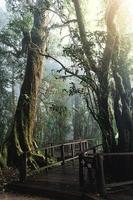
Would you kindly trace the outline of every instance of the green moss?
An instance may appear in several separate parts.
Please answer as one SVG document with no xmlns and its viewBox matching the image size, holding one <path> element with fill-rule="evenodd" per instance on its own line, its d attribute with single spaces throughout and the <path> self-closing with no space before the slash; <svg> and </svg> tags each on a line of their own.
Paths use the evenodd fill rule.
<svg viewBox="0 0 133 200">
<path fill-rule="evenodd" d="M 16 126 L 14 126 L 13 134 L 14 136 L 15 147 L 14 148 L 16 147 L 16 151 L 18 156 L 22 155 L 23 153 L 23 152 L 20 145 L 18 137 L 18 133 L 16 129 Z M 16 124 L 15 123 L 15 125 L 16 125 Z"/>
<path fill-rule="evenodd" d="M 0 167 L 6 167 L 7 165 L 7 145 L 5 145 L 1 147 L 0 158 Z"/>
</svg>

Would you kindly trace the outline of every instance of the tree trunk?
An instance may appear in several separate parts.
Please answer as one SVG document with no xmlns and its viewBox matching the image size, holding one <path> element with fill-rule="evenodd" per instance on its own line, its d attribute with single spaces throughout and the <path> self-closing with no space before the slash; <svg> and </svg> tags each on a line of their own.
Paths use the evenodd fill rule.
<svg viewBox="0 0 133 200">
<path fill-rule="evenodd" d="M 44 4 L 41 0 L 37 0 L 36 7 L 34 13 L 34 22 L 33 27 L 31 33 L 31 37 L 30 42 L 28 47 L 27 60 L 25 75 L 21 90 L 15 115 L 11 133 L 8 145 L 8 158 L 9 164 L 11 164 L 15 165 L 19 168 L 21 158 L 23 153 L 28 152 L 28 156 L 29 155 L 37 153 L 36 148 L 33 137 L 34 124 L 35 124 L 36 109 L 37 99 L 39 91 L 41 81 L 42 73 L 43 62 L 43 58 L 40 54 L 41 51 L 45 52 L 47 35 L 46 30 L 46 18 L 45 16 L 47 8 L 46 1 Z"/>
<path fill-rule="evenodd" d="M 132 114 L 130 108 L 130 103 L 125 89 L 122 81 L 122 77 L 117 73 L 119 72 L 114 71 L 114 77 L 116 88 L 116 90 L 119 94 L 121 102 L 121 113 L 118 114 L 120 115 L 116 118 L 116 121 L 118 121 L 117 119 L 119 116 L 119 120 L 122 120 L 118 123 L 117 123 L 117 127 L 119 131 L 119 139 L 118 148 L 127 151 L 133 151 L 133 125 Z M 121 126 L 122 126 L 120 130 L 119 127 Z M 116 108 L 115 111 L 116 113 Z"/>
<path fill-rule="evenodd" d="M 15 79 L 14 74 L 15 76 L 15 70 L 13 65 L 12 67 L 12 106 L 11 104 L 12 110 L 12 117 L 14 117 L 15 109 L 16 109 L 15 100 Z"/>
<path fill-rule="evenodd" d="M 114 0 L 110 2 L 108 10 L 106 19 L 107 31 L 107 37 L 106 44 L 103 55 L 102 62 L 100 63 L 98 68 L 93 57 L 93 55 L 88 43 L 86 35 L 85 28 L 83 20 L 82 13 L 80 6 L 80 1 L 78 0 L 73 0 L 73 1 L 75 8 L 79 30 L 82 45 L 89 64 L 88 63 L 88 67 L 89 68 L 85 67 L 85 71 L 87 75 L 88 79 L 88 87 L 90 87 L 90 83 L 91 75 L 90 70 L 94 72 L 96 75 L 98 79 L 99 83 L 99 87 L 96 93 L 98 104 L 99 111 L 98 122 L 102 132 L 103 143 L 104 151 L 115 151 L 116 146 L 114 130 L 113 131 L 112 123 L 110 119 L 109 104 L 108 100 L 109 96 L 109 88 L 108 84 L 109 80 L 108 76 L 109 76 L 110 63 L 112 58 L 113 51 L 115 46 L 115 42 L 118 38 L 117 37 L 117 31 L 115 23 L 115 18 L 118 10 L 120 6 L 120 1 L 118 0 Z"/>
</svg>

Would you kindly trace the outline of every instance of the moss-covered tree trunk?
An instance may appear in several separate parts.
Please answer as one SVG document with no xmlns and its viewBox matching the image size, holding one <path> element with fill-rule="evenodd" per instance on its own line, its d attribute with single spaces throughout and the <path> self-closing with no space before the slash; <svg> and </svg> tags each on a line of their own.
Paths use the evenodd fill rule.
<svg viewBox="0 0 133 200">
<path fill-rule="evenodd" d="M 8 144 L 8 159 L 9 163 L 15 165 L 19 166 L 22 155 L 26 152 L 29 152 L 29 155 L 36 153 L 36 146 L 34 142 L 33 133 L 35 123 L 37 99 L 39 91 L 41 81 L 42 73 L 43 62 L 43 58 L 40 53 L 41 52 L 45 52 L 47 35 L 46 24 L 46 11 L 48 7 L 48 2 L 38 0 L 34 9 L 34 22 L 33 27 L 30 34 L 31 36 L 28 46 L 27 61 L 27 62 L 24 79 L 20 93 L 18 104 L 16 110 L 13 124 Z"/>
<path fill-rule="evenodd" d="M 98 122 L 102 132 L 103 143 L 104 151 L 106 152 L 111 151 L 115 151 L 116 149 L 115 134 L 113 129 L 113 125 L 111 120 L 109 104 L 109 74 L 110 66 L 114 49 L 115 47 L 115 43 L 117 39 L 117 31 L 115 22 L 115 18 L 117 14 L 117 12 L 121 4 L 119 0 L 114 0 L 109 2 L 109 6 L 107 10 L 106 22 L 107 30 L 107 38 L 102 60 L 102 61 L 97 64 L 95 60 L 94 58 L 93 60 L 93 54 L 90 47 L 89 48 L 89 43 L 88 43 L 83 20 L 82 13 L 80 6 L 80 1 L 78 0 L 73 0 L 74 5 L 78 24 L 81 41 L 86 57 L 88 61 L 88 67 L 85 67 L 86 77 L 87 75 L 88 81 L 88 86 L 89 88 L 91 86 L 90 82 L 91 78 L 93 79 L 91 76 L 91 72 L 92 70 L 95 74 L 97 78 L 99 83 L 96 90 L 93 88 L 96 94 L 98 103 Z"/>
<path fill-rule="evenodd" d="M 119 131 L 118 146 L 119 151 L 133 151 L 133 127 L 132 110 L 130 99 L 126 89 L 124 83 L 122 76 L 116 71 L 114 71 L 114 77 L 116 89 L 114 102 L 115 108 L 114 108 L 116 120 L 118 131 Z M 120 103 L 121 101 L 121 105 Z"/>
</svg>

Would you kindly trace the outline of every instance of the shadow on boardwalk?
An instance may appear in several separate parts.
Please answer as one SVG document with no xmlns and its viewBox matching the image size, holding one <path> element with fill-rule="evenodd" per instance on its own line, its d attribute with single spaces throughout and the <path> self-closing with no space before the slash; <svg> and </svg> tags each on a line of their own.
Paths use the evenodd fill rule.
<svg viewBox="0 0 133 200">
<path fill-rule="evenodd" d="M 79 171 L 78 160 L 77 160 L 66 163 L 65 165 L 64 165 L 52 168 L 47 171 L 43 171 L 38 174 L 28 177 L 26 181 L 22 183 L 18 182 L 14 182 L 9 185 L 8 184 L 8 189 L 14 191 L 14 192 L 27 193 L 27 194 L 40 196 L 57 199 L 66 200 L 96 200 L 104 200 L 100 197 L 95 194 L 88 194 L 84 192 L 81 188 L 79 184 Z M 106 200 L 133 200 L 133 187 L 132 185 L 121 188 L 120 188 L 114 192 L 113 190 L 111 194 L 107 193 L 107 198 L 104 199 Z"/>
<path fill-rule="evenodd" d="M 31 176 L 23 183 L 18 182 L 14 182 L 9 185 L 8 184 L 8 189 L 11 190 L 19 192 L 23 192 L 32 194 L 36 194 L 42 196 L 46 196 L 51 198 L 62 199 L 62 200 L 67 199 L 71 199 L 75 200 L 82 199 L 98 200 L 100 199 L 92 195 L 86 196 L 86 195 L 82 190 L 80 187 L 79 182 L 79 169 L 78 160 L 77 160 L 66 163 L 65 165 L 64 165 L 52 168 L 47 171 L 43 171 L 36 175 Z"/>
<path fill-rule="evenodd" d="M 0 200 L 53 200 L 55 199 L 51 199 L 42 197 L 33 196 L 27 195 L 22 194 L 24 195 L 12 193 L 0 193 Z"/>
<path fill-rule="evenodd" d="M 107 200 L 133 200 L 133 186 L 129 185 L 131 186 L 125 186 L 127 187 L 120 188 L 113 193 L 112 194 L 108 194 Z"/>
</svg>

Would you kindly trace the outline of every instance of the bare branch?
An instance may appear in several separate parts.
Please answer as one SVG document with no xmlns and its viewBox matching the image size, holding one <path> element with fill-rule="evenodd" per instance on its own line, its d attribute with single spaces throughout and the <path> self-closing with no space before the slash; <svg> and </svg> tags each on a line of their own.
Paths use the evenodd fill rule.
<svg viewBox="0 0 133 200">
<path fill-rule="evenodd" d="M 45 56 L 46 58 L 50 58 L 57 62 L 65 71 L 66 72 L 69 74 L 71 74 L 73 76 L 78 78 L 84 82 L 90 85 L 91 88 L 96 92 L 97 92 L 98 87 L 94 80 L 91 78 L 91 74 L 89 72 L 89 76 L 88 74 L 87 79 L 85 75 L 80 75 L 77 73 L 75 73 L 70 70 L 65 66 L 58 60 L 52 56 L 48 54 L 42 53 L 38 46 L 36 44 L 32 43 L 33 46 L 35 46 L 34 48 L 30 47 L 32 49 L 36 49 L 36 50 L 40 52 L 38 53 L 42 56 Z"/>
<path fill-rule="evenodd" d="M 55 24 L 50 27 L 50 29 L 53 28 L 61 28 L 67 26 L 68 26 L 68 24 L 77 22 L 77 20 L 76 19 L 72 19 L 72 20 L 65 21 L 64 23 L 60 24 Z"/>
<path fill-rule="evenodd" d="M 52 56 L 48 54 L 44 54 L 39 51 L 40 55 L 47 57 L 45 58 L 50 58 L 57 62 L 60 66 L 61 65 L 62 68 L 68 73 L 80 79 L 85 82 L 87 82 L 85 78 L 83 77 L 85 76 L 79 75 L 71 71 L 65 66 L 62 64 L 64 63 L 62 63 L 58 60 Z M 38 50 L 39 50 L 39 49 L 38 48 Z"/>
</svg>

